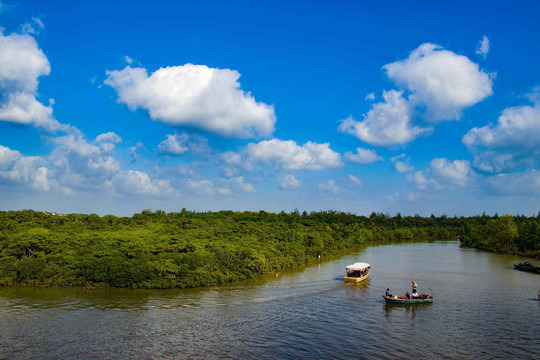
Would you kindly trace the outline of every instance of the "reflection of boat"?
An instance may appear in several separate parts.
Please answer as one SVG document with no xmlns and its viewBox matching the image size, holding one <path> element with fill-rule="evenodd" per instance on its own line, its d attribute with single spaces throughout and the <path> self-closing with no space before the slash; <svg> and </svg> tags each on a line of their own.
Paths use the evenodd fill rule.
<svg viewBox="0 0 540 360">
<path fill-rule="evenodd" d="M 360 282 L 368 278 L 370 271 L 370 264 L 366 263 L 354 263 L 346 267 L 347 274 L 344 278 L 344 282 Z"/>
<path fill-rule="evenodd" d="M 540 266 L 536 266 L 527 261 L 519 263 L 517 263 L 512 266 L 518 270 L 536 273 L 540 274 Z"/>
<path fill-rule="evenodd" d="M 383 295 L 384 300 L 385 298 L 386 303 L 397 304 L 422 304 L 431 303 L 433 302 L 433 298 L 434 297 L 430 296 L 415 298 L 409 298 L 393 296 L 394 297 Z"/>
</svg>

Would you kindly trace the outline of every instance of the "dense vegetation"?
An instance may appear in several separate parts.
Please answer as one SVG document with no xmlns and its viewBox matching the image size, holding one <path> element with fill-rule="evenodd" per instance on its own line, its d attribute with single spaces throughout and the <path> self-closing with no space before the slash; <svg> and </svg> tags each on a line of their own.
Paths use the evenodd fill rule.
<svg viewBox="0 0 540 360">
<path fill-rule="evenodd" d="M 491 217 L 486 215 L 469 218 L 464 222 L 463 229 L 460 236 L 460 240 L 462 244 L 479 249 L 497 253 L 508 254 L 513 254 L 536 258 L 540 259 L 540 212 L 537 217 L 514 216 L 508 215 Z"/>
<path fill-rule="evenodd" d="M 332 211 L 305 213 L 234 212 L 230 211 L 196 213 L 184 210 L 177 213 L 145 210 L 130 217 L 125 217 L 72 214 L 59 216 L 29 210 L 0 212 L 0 285 L 92 286 L 142 287 L 157 288 L 202 286 L 239 280 L 294 267 L 338 254 L 364 243 L 397 240 L 456 239 L 459 234 L 465 244 L 493 251 L 521 252 L 539 255 L 539 218 L 488 217 L 462 218 L 409 216 L 405 217 L 373 213 L 368 217 Z M 498 245 L 491 246 L 502 238 L 506 239 Z"/>
</svg>

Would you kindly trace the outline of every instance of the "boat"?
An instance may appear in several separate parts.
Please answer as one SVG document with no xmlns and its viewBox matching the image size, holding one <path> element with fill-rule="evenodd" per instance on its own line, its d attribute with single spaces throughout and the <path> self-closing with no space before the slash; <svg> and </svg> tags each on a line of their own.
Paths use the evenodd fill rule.
<svg viewBox="0 0 540 360">
<path fill-rule="evenodd" d="M 536 266 L 527 261 L 519 263 L 517 263 L 513 265 L 515 269 L 523 271 L 536 273 L 540 274 L 540 266 Z"/>
<path fill-rule="evenodd" d="M 349 283 L 357 283 L 363 281 L 368 278 L 370 271 L 370 264 L 361 262 L 359 262 L 347 266 L 346 269 L 347 274 L 344 278 L 344 282 Z"/>
<path fill-rule="evenodd" d="M 384 298 L 386 303 L 395 304 L 403 304 L 407 305 L 412 304 L 423 304 L 432 303 L 433 301 L 433 296 L 429 296 L 426 294 L 420 297 L 416 298 L 407 298 L 403 296 L 402 297 L 394 296 L 387 296 L 383 295 L 383 299 Z"/>
</svg>

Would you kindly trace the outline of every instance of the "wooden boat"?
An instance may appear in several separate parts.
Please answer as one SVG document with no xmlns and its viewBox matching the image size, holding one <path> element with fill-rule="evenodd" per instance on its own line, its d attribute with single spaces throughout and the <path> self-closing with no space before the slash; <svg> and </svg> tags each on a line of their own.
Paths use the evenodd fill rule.
<svg viewBox="0 0 540 360">
<path fill-rule="evenodd" d="M 517 263 L 513 265 L 515 269 L 523 271 L 536 273 L 540 274 L 540 266 L 536 266 L 527 261 L 519 263 Z"/>
<path fill-rule="evenodd" d="M 354 283 L 360 282 L 368 278 L 370 271 L 370 264 L 366 263 L 358 262 L 360 263 L 355 263 L 347 266 L 346 268 L 347 274 L 344 278 L 344 282 L 349 283 L 349 282 Z"/>
<path fill-rule="evenodd" d="M 433 301 L 433 297 L 431 296 L 415 298 L 409 298 L 393 296 L 393 297 L 383 295 L 384 300 L 385 299 L 386 303 L 397 304 L 423 304 L 432 303 Z"/>
</svg>

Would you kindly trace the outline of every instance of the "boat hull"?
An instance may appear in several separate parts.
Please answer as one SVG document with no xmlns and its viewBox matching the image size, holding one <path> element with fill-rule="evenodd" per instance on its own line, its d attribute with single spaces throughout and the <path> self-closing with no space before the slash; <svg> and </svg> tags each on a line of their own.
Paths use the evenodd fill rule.
<svg viewBox="0 0 540 360">
<path fill-rule="evenodd" d="M 388 297 L 383 295 L 384 300 L 385 299 L 386 303 L 395 304 L 402 304 L 406 305 L 415 304 L 428 304 L 433 302 L 433 297 L 431 297 L 424 299 L 405 299 L 392 297 Z"/>
<path fill-rule="evenodd" d="M 356 283 L 361 282 L 365 280 L 369 277 L 369 271 L 368 273 L 362 276 L 358 277 L 345 276 L 344 278 L 344 282 L 347 283 Z"/>
<path fill-rule="evenodd" d="M 518 263 L 513 265 L 515 269 L 522 271 L 535 273 L 540 274 L 540 266 L 535 266 L 528 262 L 523 262 L 525 263 Z"/>
</svg>

